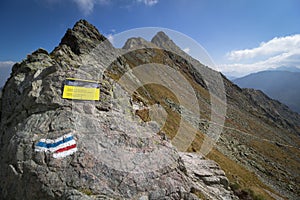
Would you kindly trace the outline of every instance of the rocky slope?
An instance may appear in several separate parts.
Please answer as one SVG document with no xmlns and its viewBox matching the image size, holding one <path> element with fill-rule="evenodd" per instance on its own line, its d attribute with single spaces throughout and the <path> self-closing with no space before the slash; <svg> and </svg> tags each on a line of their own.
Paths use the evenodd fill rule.
<svg viewBox="0 0 300 200">
<path fill-rule="evenodd" d="M 232 182 L 249 188 L 262 194 L 264 190 L 270 190 L 260 183 L 260 180 L 279 194 L 290 199 L 298 199 L 299 195 L 300 137 L 300 116 L 292 111 L 286 106 L 267 97 L 266 95 L 259 91 L 240 88 L 228 80 L 223 75 L 223 82 L 225 86 L 227 103 L 227 111 L 225 124 L 214 123 L 214 127 L 221 127 L 223 132 L 217 146 L 208 156 L 210 158 L 218 162 L 227 173 Z M 174 137 L 174 133 L 180 117 L 186 120 L 188 124 L 198 130 L 196 138 L 191 145 L 188 151 L 199 151 L 203 141 L 203 136 L 208 135 L 208 128 L 211 123 L 211 117 L 217 110 L 211 109 L 211 103 L 213 99 L 208 91 L 208 84 L 219 99 L 223 99 L 218 90 L 216 77 L 216 72 L 206 67 L 186 54 L 166 35 L 161 31 L 150 41 L 159 48 L 163 48 L 163 52 L 157 52 L 153 56 L 149 56 L 151 51 L 133 51 L 124 56 L 126 63 L 132 68 L 145 63 L 145 61 L 154 63 L 158 62 L 172 67 L 180 71 L 190 83 L 196 92 L 200 106 L 201 120 L 200 127 L 193 122 L 198 121 L 186 115 L 182 111 L 186 109 L 180 105 L 172 95 L 168 95 L 167 91 L 153 85 L 140 90 L 138 94 L 144 98 L 143 102 L 150 105 L 158 101 L 164 107 L 168 114 L 172 119 L 165 125 L 164 130 L 170 138 Z M 240 165 L 238 167 L 230 161 L 232 160 Z M 256 174 L 257 181 L 251 174 L 251 172 Z M 200 68 L 200 74 L 197 72 L 196 67 Z M 143 60 L 138 58 L 143 54 Z M 244 169 L 238 168 L 241 166 L 246 168 Z M 251 171 L 246 173 L 245 169 Z M 188 108 L 185 108 L 190 111 L 194 111 Z M 167 58 L 171 58 L 171 63 Z M 142 43 L 146 46 L 147 42 Z M 184 92 L 184 89 L 179 91 Z"/>
<path fill-rule="evenodd" d="M 4 87 L 1 105 L 0 154 L 0 194 L 2 199 L 155 199 L 197 199 L 201 198 L 220 199 L 238 199 L 229 188 L 229 182 L 224 173 L 216 163 L 197 154 L 191 153 L 179 153 L 167 138 L 157 134 L 160 129 L 160 125 L 154 121 L 148 122 L 141 121 L 134 111 L 134 102 L 131 96 L 111 78 L 105 74 L 99 75 L 100 71 L 112 61 L 121 50 L 116 49 L 98 32 L 96 28 L 84 20 L 80 20 L 73 28 L 67 31 L 60 44 L 50 54 L 42 49 L 38 49 L 21 62 L 14 65 L 12 71 L 11 76 Z M 100 81 L 101 95 L 100 101 L 93 102 L 87 101 L 73 101 L 62 98 L 62 87 L 66 77 L 74 77 Z M 66 134 L 72 134 L 72 141 L 76 143 L 76 151 L 62 158 L 57 158 L 50 150 L 53 146 L 45 145 L 50 151 L 37 151 L 37 144 L 56 140 Z M 115 72 L 127 69 L 122 57 L 116 60 L 119 68 Z M 104 45 L 94 55 L 91 51 L 102 41 Z M 97 62 L 90 64 L 88 57 L 97 55 Z"/>
</svg>

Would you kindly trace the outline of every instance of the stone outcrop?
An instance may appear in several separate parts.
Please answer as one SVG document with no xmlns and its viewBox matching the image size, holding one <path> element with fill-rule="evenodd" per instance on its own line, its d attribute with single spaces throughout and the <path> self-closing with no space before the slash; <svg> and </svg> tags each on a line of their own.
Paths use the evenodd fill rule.
<svg viewBox="0 0 300 200">
<path fill-rule="evenodd" d="M 193 180 L 193 184 L 192 191 L 198 192 L 204 194 L 202 195 L 208 198 L 213 199 L 217 197 L 221 199 L 232 199 L 233 197 L 232 192 L 228 190 L 229 186 L 229 182 L 223 170 L 220 169 L 219 165 L 215 162 L 211 160 L 204 159 L 201 155 L 197 154 L 189 153 L 180 153 L 182 159 L 185 164 L 187 171 L 188 176 Z"/>
</svg>

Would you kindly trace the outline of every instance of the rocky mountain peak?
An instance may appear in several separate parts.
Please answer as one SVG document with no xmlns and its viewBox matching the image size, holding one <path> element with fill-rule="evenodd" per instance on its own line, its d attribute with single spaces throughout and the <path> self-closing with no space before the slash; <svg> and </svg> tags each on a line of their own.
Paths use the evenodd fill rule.
<svg viewBox="0 0 300 200">
<path fill-rule="evenodd" d="M 140 37 L 135 37 L 128 39 L 125 44 L 122 48 L 125 49 L 131 49 L 136 47 L 141 48 L 153 48 L 157 47 L 156 45 Z"/>
<path fill-rule="evenodd" d="M 163 31 L 159 31 L 152 39 L 151 42 L 161 48 L 172 52 L 182 56 L 186 58 L 186 53 L 177 46 L 174 42 L 174 41 L 169 38 Z"/>
<path fill-rule="evenodd" d="M 68 29 L 61 41 L 60 46 L 65 45 L 69 46 L 74 53 L 78 55 L 80 54 L 87 53 L 93 48 L 97 46 L 101 41 L 103 41 L 107 40 L 98 30 L 97 28 L 85 20 L 79 20 L 74 26 L 72 29 Z"/>
<path fill-rule="evenodd" d="M 151 42 L 159 46 L 161 45 L 159 44 L 162 44 L 166 42 L 171 41 L 171 40 L 163 31 L 159 31 L 152 39 Z"/>
</svg>

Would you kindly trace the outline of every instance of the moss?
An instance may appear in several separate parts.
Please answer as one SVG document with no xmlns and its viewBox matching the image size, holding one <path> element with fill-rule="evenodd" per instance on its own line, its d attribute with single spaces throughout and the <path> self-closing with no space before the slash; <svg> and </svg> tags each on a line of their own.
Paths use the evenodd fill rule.
<svg viewBox="0 0 300 200">
<path fill-rule="evenodd" d="M 230 188 L 234 191 L 238 190 L 242 187 L 236 182 L 232 183 L 230 183 Z"/>
<path fill-rule="evenodd" d="M 88 188 L 84 188 L 80 189 L 80 192 L 85 194 L 89 196 L 93 195 L 93 192 Z"/>
<path fill-rule="evenodd" d="M 151 121 L 149 114 L 149 109 L 148 109 L 144 108 L 146 109 L 136 110 L 135 114 L 139 116 L 144 122 L 148 122 Z"/>
<path fill-rule="evenodd" d="M 240 198 L 238 199 L 253 200 L 265 200 L 265 197 L 261 195 L 257 194 L 254 193 L 253 190 L 249 189 L 237 189 L 239 190 L 234 190 L 234 193 Z"/>
<path fill-rule="evenodd" d="M 191 193 L 195 194 L 198 198 L 205 200 L 208 200 L 208 198 L 199 190 L 193 187 L 191 189 Z"/>
</svg>

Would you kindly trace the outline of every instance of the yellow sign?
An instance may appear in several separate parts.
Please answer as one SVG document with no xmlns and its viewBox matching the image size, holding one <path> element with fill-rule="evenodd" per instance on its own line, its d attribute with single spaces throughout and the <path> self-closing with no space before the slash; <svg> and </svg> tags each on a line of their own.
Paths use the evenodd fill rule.
<svg viewBox="0 0 300 200">
<path fill-rule="evenodd" d="M 63 95 L 62 97 L 66 99 L 86 100 L 99 100 L 100 96 L 100 86 L 98 82 L 94 81 L 78 79 L 71 78 L 67 78 L 65 81 L 63 91 Z"/>
</svg>

